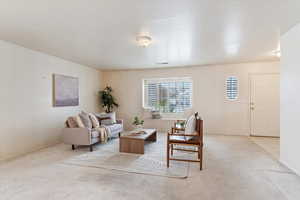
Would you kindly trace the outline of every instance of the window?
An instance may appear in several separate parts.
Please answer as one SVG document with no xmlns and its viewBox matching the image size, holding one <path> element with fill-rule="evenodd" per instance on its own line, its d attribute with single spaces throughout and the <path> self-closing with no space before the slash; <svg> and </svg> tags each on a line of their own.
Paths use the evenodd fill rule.
<svg viewBox="0 0 300 200">
<path fill-rule="evenodd" d="M 236 100 L 238 97 L 238 81 L 236 77 L 232 76 L 230 77 L 228 77 L 226 81 L 226 96 L 228 100 Z"/>
<path fill-rule="evenodd" d="M 187 109 L 191 108 L 192 104 L 192 82 L 191 78 L 165 78 L 161 79 L 148 79 L 144 80 L 143 86 L 144 94 L 143 92 L 144 98 L 144 107 L 149 109 L 158 110 L 164 113 L 178 113 L 183 112 Z"/>
</svg>

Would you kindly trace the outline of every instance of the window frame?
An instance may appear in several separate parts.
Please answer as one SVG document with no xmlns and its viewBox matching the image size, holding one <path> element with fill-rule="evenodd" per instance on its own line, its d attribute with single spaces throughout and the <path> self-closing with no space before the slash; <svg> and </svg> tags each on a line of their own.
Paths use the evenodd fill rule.
<svg viewBox="0 0 300 200">
<path fill-rule="evenodd" d="M 166 82 L 170 80 L 174 80 L 174 82 L 180 80 L 184 81 L 187 80 L 190 82 L 191 82 L 191 87 L 190 104 L 190 108 L 186 109 L 187 110 L 192 109 L 193 107 L 193 97 L 194 93 L 193 88 L 193 81 L 192 77 L 160 77 L 156 78 L 143 78 L 142 81 L 142 104 L 143 108 L 147 110 L 151 110 L 152 108 L 145 105 L 145 85 L 146 81 L 156 80 L 154 82 L 166 81 Z M 185 112 L 185 111 L 181 112 L 165 112 L 161 113 L 164 115 L 179 115 Z"/>
</svg>

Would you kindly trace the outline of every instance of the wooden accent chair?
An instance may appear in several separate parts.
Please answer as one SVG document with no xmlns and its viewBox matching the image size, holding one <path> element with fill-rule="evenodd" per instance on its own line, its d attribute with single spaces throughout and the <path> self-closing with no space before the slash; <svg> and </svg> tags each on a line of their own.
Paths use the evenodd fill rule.
<svg viewBox="0 0 300 200">
<path fill-rule="evenodd" d="M 179 127 L 173 126 L 171 132 L 172 133 L 168 132 L 167 141 L 167 167 L 169 167 L 169 164 L 170 160 L 189 162 L 199 162 L 200 164 L 200 170 L 202 170 L 203 156 L 203 120 L 198 117 L 198 113 L 195 113 L 194 118 L 189 118 L 186 123 L 185 127 Z M 174 157 L 173 156 L 173 152 L 174 150 L 181 151 L 197 152 L 197 159 L 193 160 L 183 159 L 178 159 Z M 198 150 L 194 150 L 179 148 L 181 146 L 193 146 Z M 187 131 L 186 127 L 190 127 L 192 126 L 194 130 L 195 129 L 193 133 L 191 133 L 191 130 Z"/>
</svg>

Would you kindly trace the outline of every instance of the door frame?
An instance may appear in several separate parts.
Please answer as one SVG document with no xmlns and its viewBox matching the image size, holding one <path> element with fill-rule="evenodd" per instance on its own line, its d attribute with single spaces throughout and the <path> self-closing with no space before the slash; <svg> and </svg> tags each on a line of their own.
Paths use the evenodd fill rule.
<svg viewBox="0 0 300 200">
<path fill-rule="evenodd" d="M 256 137 L 265 137 L 263 136 L 259 136 L 253 135 L 252 120 L 251 114 L 251 110 L 250 106 L 251 108 L 250 102 L 251 104 L 252 91 L 251 93 L 252 89 L 252 77 L 256 75 L 279 75 L 280 77 L 280 72 L 272 72 L 270 73 L 249 73 L 248 76 L 248 82 L 249 86 L 248 91 L 249 89 L 248 104 L 248 110 L 249 126 L 249 132 L 250 130 L 249 136 Z M 270 137 L 272 137 L 271 135 Z"/>
</svg>

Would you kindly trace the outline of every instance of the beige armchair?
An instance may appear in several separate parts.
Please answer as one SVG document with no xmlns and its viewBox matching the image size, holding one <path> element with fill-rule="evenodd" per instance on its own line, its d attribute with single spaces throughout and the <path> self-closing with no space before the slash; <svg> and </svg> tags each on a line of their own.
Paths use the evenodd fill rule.
<svg viewBox="0 0 300 200">
<path fill-rule="evenodd" d="M 63 138 L 63 142 L 66 144 L 68 144 L 72 145 L 72 149 L 74 150 L 75 149 L 75 145 L 86 145 L 90 147 L 90 151 L 93 151 L 93 144 L 100 142 L 99 132 L 98 131 L 87 128 L 64 128 L 62 134 Z"/>
<path fill-rule="evenodd" d="M 100 136 L 99 129 L 85 128 L 70 128 L 70 127 L 67 120 L 66 125 L 66 129 L 65 127 L 62 131 L 62 138 L 64 143 L 72 145 L 72 149 L 74 150 L 76 145 L 85 145 L 90 147 L 90 151 L 93 151 L 93 144 L 100 142 L 101 142 L 101 138 Z M 123 130 L 123 120 L 117 120 L 116 123 L 110 125 L 100 125 L 104 128 L 107 134 L 108 138 L 112 138 L 119 137 L 120 135 Z M 101 120 L 105 120 L 103 119 L 98 118 L 101 124 Z"/>
</svg>

